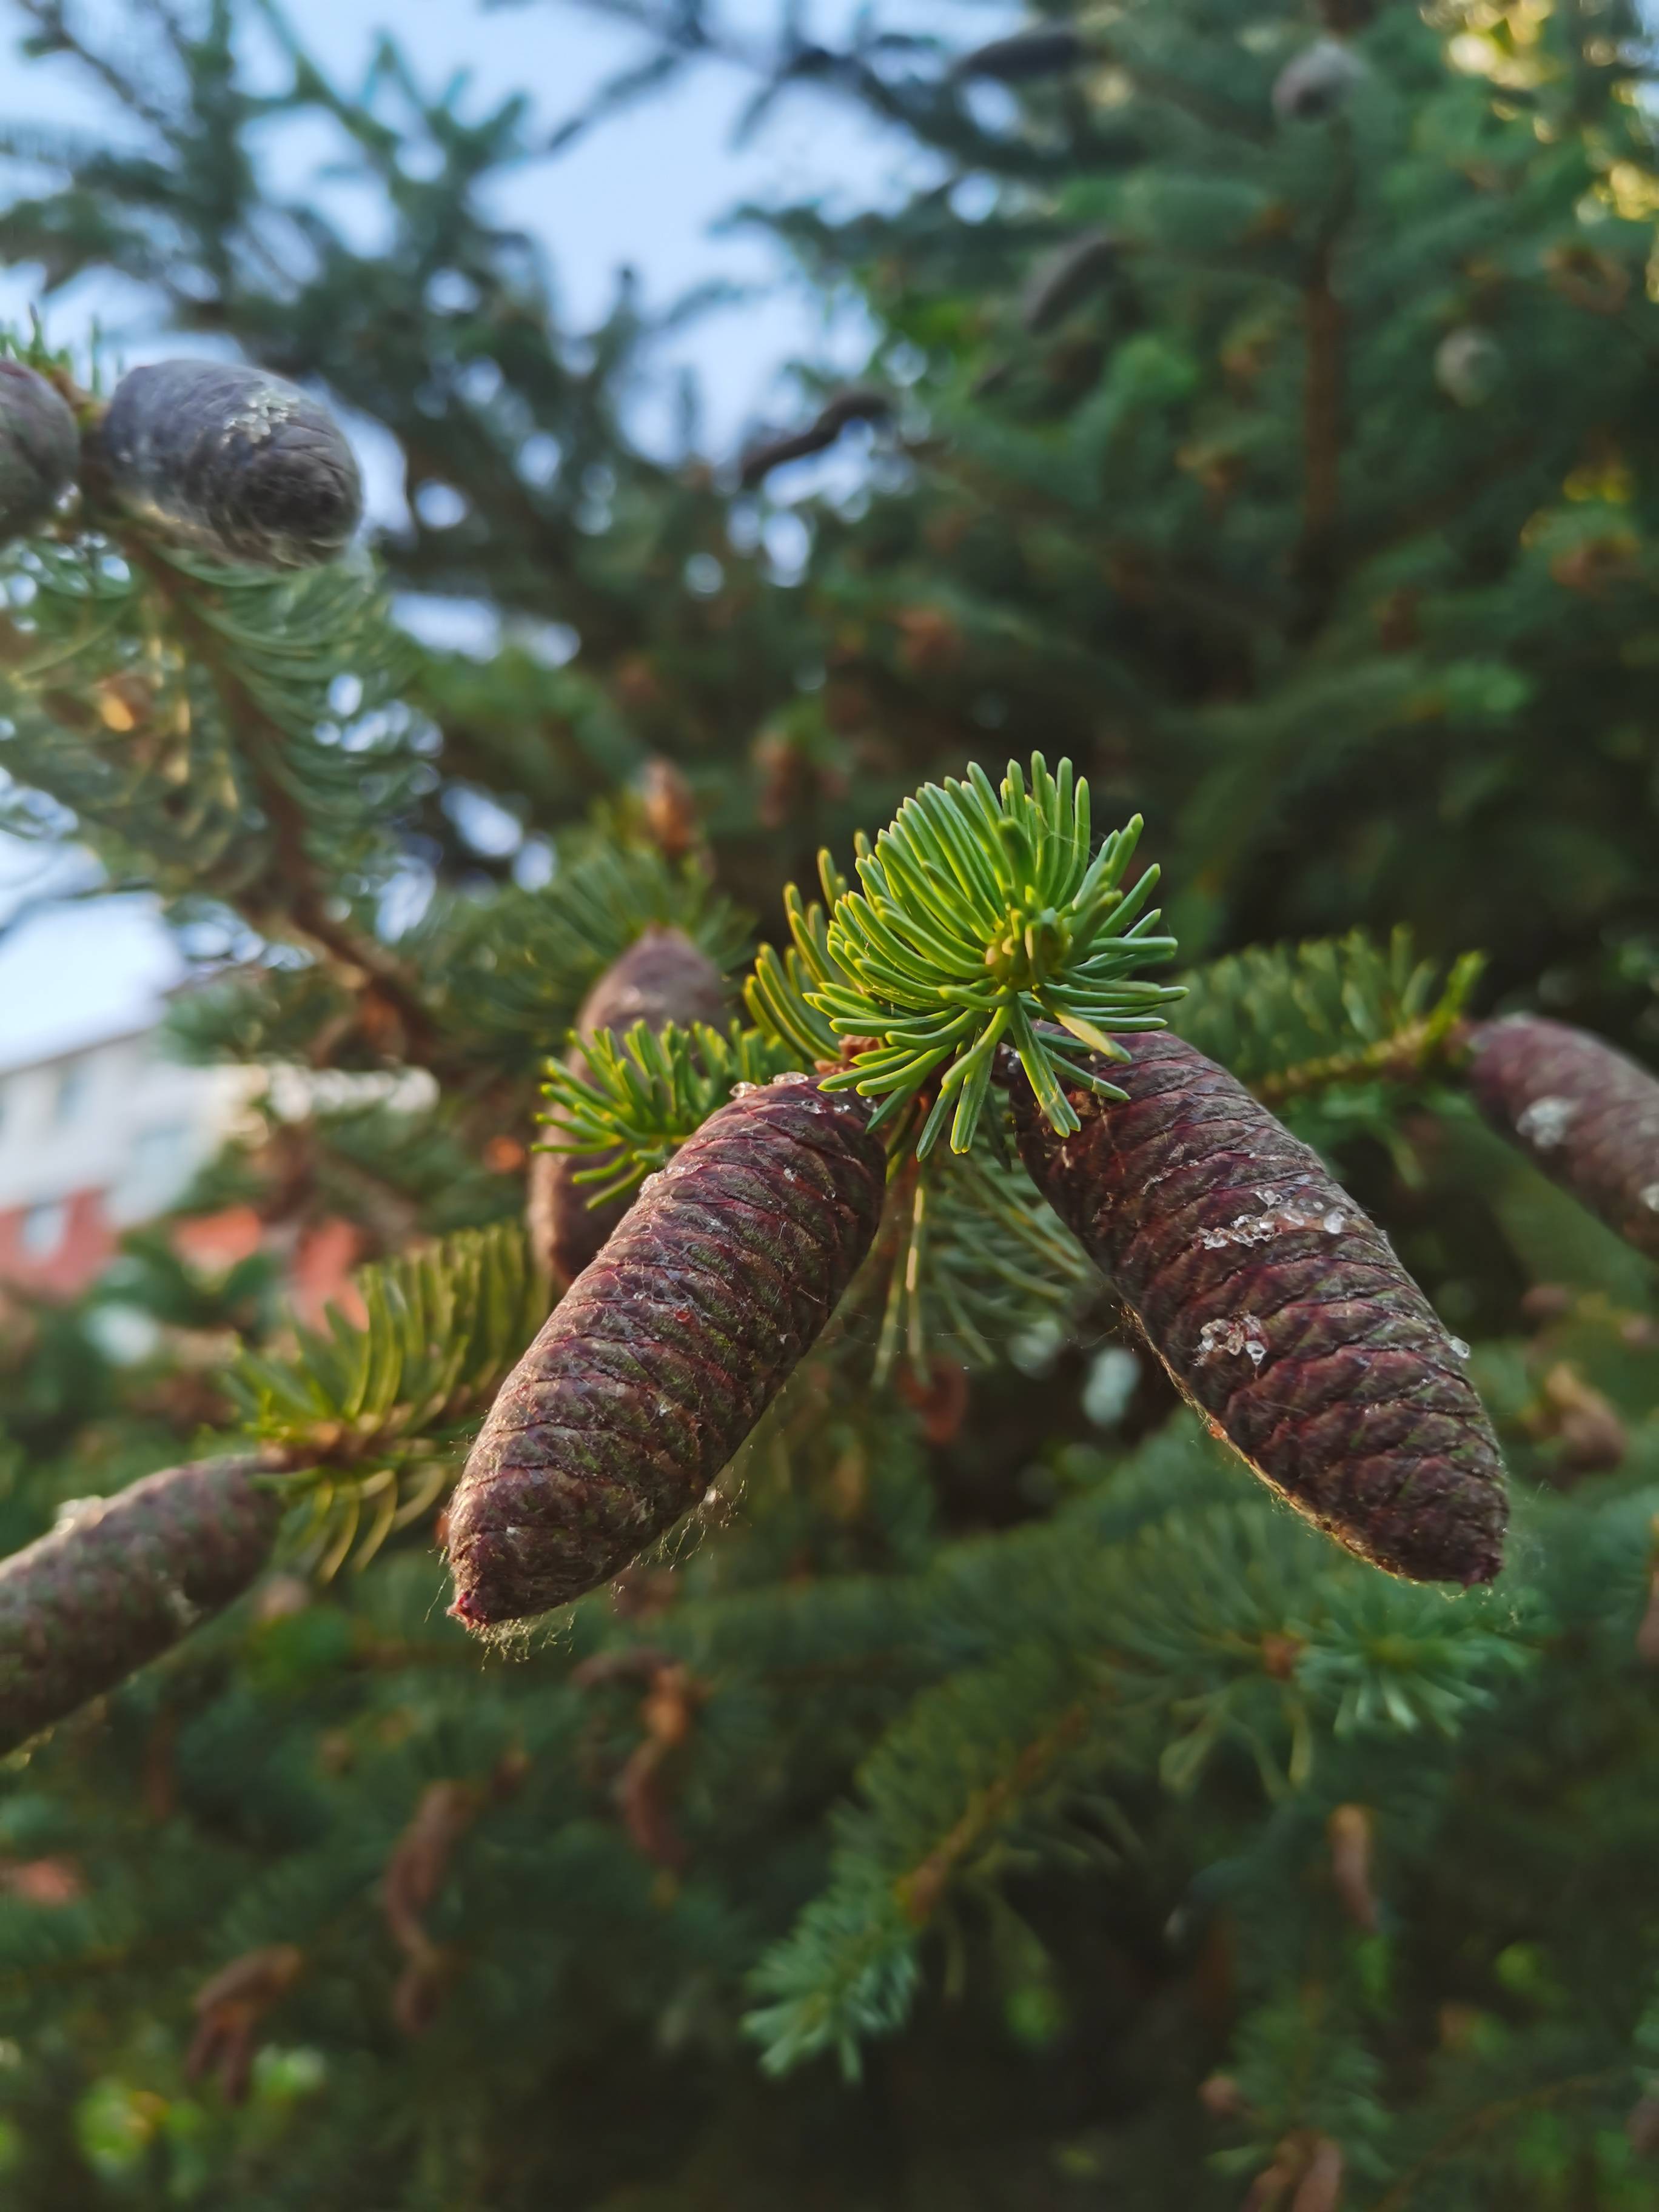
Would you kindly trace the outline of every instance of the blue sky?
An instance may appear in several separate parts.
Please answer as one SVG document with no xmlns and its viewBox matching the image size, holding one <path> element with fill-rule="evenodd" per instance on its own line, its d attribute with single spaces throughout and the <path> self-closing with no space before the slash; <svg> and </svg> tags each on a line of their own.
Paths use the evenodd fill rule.
<svg viewBox="0 0 1659 2212">
<path fill-rule="evenodd" d="M 793 358 L 856 362 L 861 337 L 855 317 L 827 320 L 760 235 L 714 235 L 719 219 L 738 201 L 777 202 L 825 192 L 843 204 L 875 203 L 923 174 L 895 137 L 833 101 L 805 92 L 781 104 L 755 144 L 734 151 L 729 137 L 753 82 L 735 68 L 709 64 L 665 94 L 610 122 L 557 160 L 529 167 L 508 181 L 497 203 L 502 218 L 536 234 L 548 248 L 564 313 L 578 325 L 602 313 L 622 263 L 637 270 L 650 304 L 663 305 L 710 276 L 764 287 L 769 296 L 707 319 L 678 341 L 676 358 L 695 367 L 704 391 L 708 444 L 716 453 L 736 449 L 749 423 L 790 415 L 783 365 Z M 580 107 L 593 87 L 641 51 L 635 33 L 560 0 L 492 9 L 435 0 L 287 0 L 285 14 L 318 61 L 346 88 L 361 77 L 377 31 L 390 20 L 422 80 L 434 90 L 465 68 L 480 106 L 528 88 L 539 121 L 550 128 Z M 0 1066 L 54 1048 L 62 1037 L 119 1023 L 147 1005 L 173 953 L 143 902 L 124 899 L 94 913 L 82 907 L 35 915 L 0 939 Z M 108 130 L 111 112 L 78 71 L 58 58 L 21 65 L 14 59 L 0 78 L 0 118 Z M 157 329 L 148 301 L 130 289 L 86 284 L 61 295 L 48 308 L 48 335 L 59 343 L 83 338 L 96 317 L 133 362 L 180 349 Z M 306 190 L 332 149 L 322 132 L 300 127 L 274 138 L 268 150 L 273 175 L 286 190 Z M 978 18 L 935 0 L 912 0 L 885 11 L 910 27 L 996 30 L 1011 11 L 994 0 Z M 361 437 L 373 514 L 390 520 L 402 502 L 394 457 L 372 434 Z M 20 884 L 38 888 L 39 855 L 0 850 L 0 919 L 15 902 Z M 35 295 L 29 270 L 0 271 L 0 318 L 21 318 Z M 94 0 L 82 12 L 126 23 L 140 40 L 143 20 L 118 0 Z M 0 0 L 0 49 L 14 54 L 21 19 L 8 0 Z M 762 0 L 741 0 L 757 27 L 771 18 Z M 837 0 L 824 21 L 846 13 Z"/>
</svg>

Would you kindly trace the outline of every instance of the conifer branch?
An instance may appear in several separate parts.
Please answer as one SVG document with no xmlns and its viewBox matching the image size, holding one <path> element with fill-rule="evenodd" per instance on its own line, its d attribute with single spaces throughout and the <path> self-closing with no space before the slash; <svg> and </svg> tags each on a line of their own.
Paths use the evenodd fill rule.
<svg viewBox="0 0 1659 2212">
<path fill-rule="evenodd" d="M 1509 2098 L 1496 2100 L 1464 2117 L 1370 2208 L 1370 2212 L 1406 2212 L 1420 2181 L 1436 2167 L 1479 2138 L 1528 2112 L 1547 2108 L 1568 2099 L 1616 2089 L 1629 2078 L 1627 2064 L 1568 2075 Z"/>
<path fill-rule="evenodd" d="M 515 1224 L 459 1232 L 426 1250 L 357 1271 L 354 1280 L 365 1316 L 356 1322 L 331 1310 L 325 1331 L 300 1328 L 288 1356 L 244 1349 L 225 1380 L 250 1437 L 258 1441 L 267 1465 L 283 1474 L 284 1495 L 309 1500 L 312 1531 L 327 1572 L 334 1571 L 356 1543 L 358 1564 L 366 1564 L 388 1535 L 428 1510 L 449 1478 L 458 1448 L 546 1315 L 550 1286 L 531 1263 L 524 1233 Z"/>
<path fill-rule="evenodd" d="M 1079 1702 L 1067 1707 L 1048 1729 L 1019 1747 L 1006 1769 L 978 1789 L 954 1825 L 908 1871 L 896 1878 L 895 1896 L 907 1919 L 920 1928 L 933 1918 L 945 1890 L 957 1871 L 997 1826 L 1015 1815 L 1018 1808 L 1043 1785 L 1063 1755 L 1083 1737 L 1091 1717 L 1089 1706 Z"/>
<path fill-rule="evenodd" d="M 761 968 L 749 1000 L 756 1018 L 799 1049 L 825 1034 L 842 1041 L 845 1065 L 825 1075 L 826 1087 L 879 1098 L 872 1128 L 899 1125 L 927 1095 L 915 1149 L 924 1158 L 948 1127 L 952 1152 L 969 1150 L 990 1092 L 997 1053 L 1006 1042 L 1058 1132 L 1078 1126 L 1060 1077 L 1112 1097 L 1098 1062 L 1119 1051 L 1109 1034 L 1161 1028 L 1161 1008 L 1179 994 L 1133 977 L 1135 969 L 1169 958 L 1174 940 L 1154 933 L 1153 868 L 1127 890 L 1122 883 L 1142 828 L 1139 817 L 1092 849 L 1087 787 L 1065 760 L 1051 775 L 1041 754 L 1031 757 L 1030 788 L 1019 763 L 1011 761 L 1000 791 L 975 763 L 964 780 L 921 787 L 872 844 L 860 840 L 856 864 L 861 888 L 852 891 L 821 855 L 824 909 L 790 901 L 793 966 L 771 959 Z M 1056 1029 L 1087 1048 L 1080 1061 L 1055 1042 Z"/>
<path fill-rule="evenodd" d="M 1036 1856 L 1068 1851 L 1075 1838 L 1063 1808 L 1099 1790 L 1102 1770 L 1156 1773 L 1172 1794 L 1190 1792 L 1224 1744 L 1245 1751 L 1276 1801 L 1317 1788 L 1334 1747 L 1356 1735 L 1407 1739 L 1429 1731 L 1452 1739 L 1535 1654 L 1497 1608 L 1449 1614 L 1432 1594 L 1362 1573 L 1265 1504 L 1211 1503 L 1213 1464 L 1197 1432 L 1184 1428 L 1147 1446 L 1092 1498 L 1010 1546 L 954 1547 L 924 1581 L 896 1592 L 889 1632 L 905 1650 L 953 1650 L 957 1670 L 913 1703 L 860 1769 L 858 1805 L 843 1817 L 828 1886 L 752 1977 L 763 2003 L 747 2020 L 774 2072 L 830 2051 L 854 2071 L 859 2042 L 900 2026 L 915 1984 L 915 1946 L 950 1891 L 980 1875 L 994 1881 L 1001 1846 L 1017 1841 Z M 867 1654 L 860 1611 L 836 1589 L 825 1593 L 825 1617 Z M 1003 1650 L 1011 1623 L 1040 1620 L 1044 1637 Z M 811 1592 L 791 1609 L 794 1639 L 812 1623 Z"/>
<path fill-rule="evenodd" d="M 307 813 L 294 793 L 283 759 L 288 734 L 228 658 L 219 634 L 198 605 L 184 572 L 136 530 L 118 526 L 111 534 L 160 598 L 193 663 L 209 673 L 236 735 L 258 805 L 272 832 L 273 849 L 262 877 L 240 890 L 237 901 L 258 927 L 276 935 L 293 933 L 325 955 L 347 988 L 374 995 L 395 1015 L 402 1033 L 404 1055 L 417 1060 L 430 1053 L 434 1042 L 433 1023 L 411 974 L 387 948 L 337 919 L 310 854 Z"/>
<path fill-rule="evenodd" d="M 1171 1015 L 1177 1033 L 1224 1066 L 1267 1104 L 1277 1106 L 1338 1086 L 1374 1080 L 1410 1085 L 1436 1072 L 1446 1057 L 1484 965 L 1482 956 L 1467 953 L 1454 962 L 1442 981 L 1436 963 L 1415 960 L 1408 932 L 1398 929 L 1382 948 L 1358 931 L 1340 940 L 1317 940 L 1294 946 L 1248 949 L 1182 978 L 1187 994 Z"/>
<path fill-rule="evenodd" d="M 733 1022 L 724 1034 L 699 1021 L 686 1029 L 672 1021 L 657 1031 L 641 1020 L 619 1036 L 602 1030 L 582 1042 L 585 1073 L 568 1065 L 550 1063 L 543 1092 L 550 1105 L 544 1147 L 558 1154 L 591 1157 L 593 1164 L 578 1170 L 573 1181 L 587 1187 L 595 1205 L 622 1196 L 661 1170 L 738 1085 L 757 1088 L 795 1063 L 761 1032 Z"/>
<path fill-rule="evenodd" d="M 1296 629 L 1304 639 L 1319 630 L 1336 596 L 1345 428 L 1345 349 L 1348 315 L 1334 283 L 1340 240 L 1352 212 L 1355 196 L 1355 158 L 1350 127 L 1340 115 L 1329 126 L 1339 175 L 1314 246 L 1302 294 L 1305 359 L 1303 411 L 1304 486 L 1300 532 L 1292 568 L 1303 599 Z"/>
<path fill-rule="evenodd" d="M 550 883 L 535 891 L 507 885 L 487 899 L 441 897 L 411 935 L 412 956 L 423 973 L 434 976 L 430 1000 L 448 1051 L 489 1071 L 540 1077 L 604 973 L 651 931 L 679 932 L 722 976 L 741 963 L 750 944 L 750 919 L 717 890 L 695 855 L 675 863 L 651 847 L 620 843 L 586 832 L 561 842 L 558 866 Z"/>
</svg>

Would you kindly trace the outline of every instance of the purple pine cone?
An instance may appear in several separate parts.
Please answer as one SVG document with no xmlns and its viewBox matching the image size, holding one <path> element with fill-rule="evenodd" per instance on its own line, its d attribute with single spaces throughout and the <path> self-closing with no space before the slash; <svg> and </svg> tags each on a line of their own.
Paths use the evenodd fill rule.
<svg viewBox="0 0 1659 2212">
<path fill-rule="evenodd" d="M 118 1684 L 247 1589 L 269 1558 L 282 1508 L 276 1496 L 249 1480 L 258 1466 L 252 1458 L 223 1458 L 158 1472 L 107 1499 L 89 1500 L 58 1528 L 0 1564 L 0 1750 L 8 1750 Z"/>
<path fill-rule="evenodd" d="M 1469 1033 L 1464 1078 L 1487 1120 L 1528 1153 L 1536 1164 L 1639 1251 L 1659 1261 L 1659 1079 L 1589 1033 L 1546 1019 L 1519 1015 L 1481 1024 Z"/>
<path fill-rule="evenodd" d="M 297 387 L 257 368 L 177 359 L 132 370 L 118 385 L 99 431 L 99 457 L 109 494 L 122 508 L 189 550 L 229 562 L 284 570 L 323 564 L 337 556 L 350 539 L 362 514 L 362 489 L 356 461 L 343 434 L 325 408 Z"/>
<path fill-rule="evenodd" d="M 549 1610 L 607 1581 L 695 1505 L 755 1425 L 823 1328 L 871 1247 L 884 1197 L 885 1152 L 867 1127 L 871 1105 L 853 1095 L 825 1093 L 806 1076 L 787 1076 L 738 1096 L 711 1116 L 659 1177 L 652 1178 L 602 1251 L 578 1278 L 499 1394 L 470 1456 L 449 1510 L 448 1541 L 458 1619 L 477 1629 Z"/>
<path fill-rule="evenodd" d="M 80 460 L 80 437 L 76 418 L 66 401 L 46 379 L 23 363 L 0 358 L 0 544 L 26 535 L 48 519 L 60 498 L 76 479 Z"/>
<path fill-rule="evenodd" d="M 584 1039 L 605 1030 L 619 1036 L 641 1019 L 657 1033 L 671 1021 L 684 1028 L 697 1021 L 716 1026 L 726 1015 L 726 991 L 718 968 L 678 928 L 653 929 L 635 942 L 598 980 L 578 1012 L 574 1028 Z M 592 1186 L 574 1181 L 576 1175 L 599 1164 L 597 1156 L 543 1152 L 532 1154 L 527 1196 L 527 1228 L 536 1262 L 562 1290 L 590 1262 L 629 1210 L 634 1198 L 628 1193 L 596 1208 L 586 1202 Z M 570 1060 L 579 1076 L 588 1072 L 579 1051 Z"/>
<path fill-rule="evenodd" d="M 1079 1088 L 1068 1093 L 1084 1126 L 1063 1139 L 1048 1125 L 1022 1077 L 1012 1087 L 1023 1157 L 1037 1186 L 1115 1283 L 1177 1385 L 1274 1491 L 1340 1544 L 1386 1570 L 1413 1579 L 1470 1584 L 1488 1581 L 1500 1567 L 1508 1510 L 1497 1442 L 1454 1343 L 1380 1231 L 1305 1147 L 1229 1074 L 1172 1034 L 1127 1037 L 1130 1064 L 1104 1070 L 1128 1100 L 1109 1103 Z"/>
</svg>

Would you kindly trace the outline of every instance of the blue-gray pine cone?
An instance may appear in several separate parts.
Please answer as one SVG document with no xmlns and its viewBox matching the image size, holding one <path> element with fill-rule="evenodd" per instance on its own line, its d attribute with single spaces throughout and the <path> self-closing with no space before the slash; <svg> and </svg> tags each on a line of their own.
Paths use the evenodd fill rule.
<svg viewBox="0 0 1659 2212">
<path fill-rule="evenodd" d="M 952 73 L 960 78 L 982 77 L 1006 83 L 1023 83 L 1070 72 L 1085 58 L 1088 48 L 1079 33 L 1066 26 L 1042 24 L 1027 28 L 984 44 L 957 59 Z"/>
<path fill-rule="evenodd" d="M 61 497 L 75 481 L 80 459 L 80 438 L 75 415 L 59 392 L 40 373 L 15 361 L 0 358 L 0 544 L 28 534 L 48 519 Z"/>
<path fill-rule="evenodd" d="M 1280 73 L 1273 88 L 1272 104 L 1275 116 L 1280 123 L 1323 121 L 1338 112 L 1366 76 L 1364 64 L 1345 46 L 1334 40 L 1325 39 L 1316 42 L 1291 61 Z"/>
<path fill-rule="evenodd" d="M 362 487 L 356 463 L 343 434 L 325 408 L 299 388 L 257 368 L 179 359 L 135 369 L 121 380 L 99 430 L 99 455 L 107 494 L 120 507 L 188 550 L 225 562 L 282 570 L 322 565 L 339 555 L 362 518 Z"/>
</svg>

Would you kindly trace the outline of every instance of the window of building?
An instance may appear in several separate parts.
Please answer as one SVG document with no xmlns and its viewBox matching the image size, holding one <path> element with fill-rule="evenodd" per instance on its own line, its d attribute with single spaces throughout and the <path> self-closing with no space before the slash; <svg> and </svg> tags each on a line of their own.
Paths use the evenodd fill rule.
<svg viewBox="0 0 1659 2212">
<path fill-rule="evenodd" d="M 22 1250 L 32 1258 L 45 1260 L 61 1248 L 68 1229 L 69 1208 L 63 1200 L 36 1204 L 24 1213 L 20 1227 L 20 1242 Z"/>
<path fill-rule="evenodd" d="M 59 1073 L 52 1108 L 53 1120 L 60 1125 L 74 1121 L 84 1103 L 91 1070 L 87 1060 L 75 1060 L 66 1064 Z"/>
<path fill-rule="evenodd" d="M 146 1183 L 181 1174 L 187 1168 L 191 1132 L 185 1124 L 173 1122 L 140 1130 L 132 1141 L 131 1168 L 134 1176 Z"/>
</svg>

